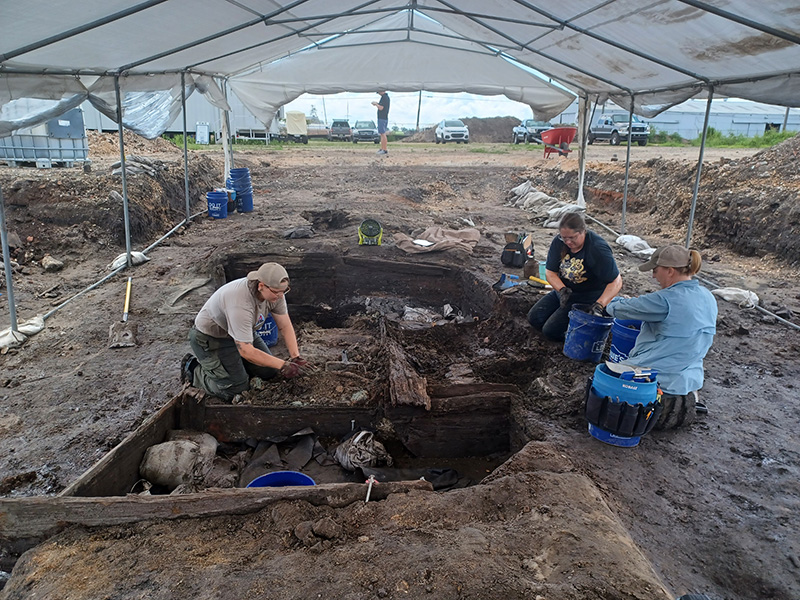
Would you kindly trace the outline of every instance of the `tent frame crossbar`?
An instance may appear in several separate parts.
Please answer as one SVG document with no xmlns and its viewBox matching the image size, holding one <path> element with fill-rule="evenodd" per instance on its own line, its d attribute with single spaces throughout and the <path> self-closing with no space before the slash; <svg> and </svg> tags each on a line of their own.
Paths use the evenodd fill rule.
<svg viewBox="0 0 800 600">
<path fill-rule="evenodd" d="M 78 35 L 140 12 L 162 3 L 167 0 L 149 0 L 140 4 L 96 20 L 92 22 L 49 37 L 39 41 L 6 53 L 0 55 L 0 64 L 6 61 L 26 53 L 34 51 L 69 38 Z"/>
<path fill-rule="evenodd" d="M 539 14 L 560 24 L 564 27 L 618 49 L 659 65 L 663 67 L 680 73 L 699 81 L 709 84 L 708 78 L 688 70 L 676 65 L 630 47 L 615 40 L 610 39 L 595 33 L 590 30 L 574 25 L 530 4 L 524 0 L 513 0 L 517 3 Z"/>
<path fill-rule="evenodd" d="M 298 29 L 271 39 L 210 58 L 187 66 L 186 69 L 191 69 L 203 64 L 245 52 L 295 35 L 299 35 L 310 29 L 317 27 L 333 20 L 333 18 L 310 24 L 306 27 Z M 251 71 L 258 70 L 264 64 L 264 60 L 247 66 L 237 71 L 227 74 L 227 78 L 233 77 Z M 343 14 L 352 14 L 356 11 L 375 3 L 378 0 L 370 0 Z M 381 12 L 386 12 L 385 9 Z"/>
<path fill-rule="evenodd" d="M 213 35 L 206 36 L 202 38 L 139 60 L 130 63 L 119 68 L 120 71 L 126 71 L 151 62 L 203 44 L 257 25 L 265 24 L 270 19 L 274 16 L 290 10 L 309 1 L 310 0 L 294 0 L 296 1 L 259 18 L 251 20 Z M 293 35 L 297 32 L 293 32 L 289 35 Z"/>
<path fill-rule="evenodd" d="M 534 53 L 583 75 L 606 83 L 630 94 L 632 91 L 615 82 L 578 68 L 566 62 L 549 55 L 542 51 L 531 47 L 527 44 L 487 24 L 466 15 L 468 19 L 515 44 L 521 49 Z M 561 82 L 561 78 L 554 76 L 538 67 L 534 67 L 510 55 L 509 58 L 517 62 L 547 75 L 557 81 Z M 455 10 L 447 1 L 439 0 L 443 5 Z M 485 47 L 492 48 L 487 43 L 481 42 Z M 578 87 L 582 91 L 587 91 L 582 87 Z"/>
<path fill-rule="evenodd" d="M 682 3 L 745 26 L 796 44 L 800 45 L 800 36 L 762 24 L 747 18 L 716 7 L 708 3 L 697 0 L 676 0 Z"/>
<path fill-rule="evenodd" d="M 337 32 L 333 32 L 325 34 L 320 33 L 302 34 L 297 35 L 308 38 L 321 37 L 339 36 L 338 39 L 345 35 L 351 35 L 381 33 L 390 33 L 409 32 L 404 41 L 425 43 L 421 40 L 413 40 L 409 37 L 411 32 L 415 32 L 419 34 L 461 41 L 467 41 L 486 48 L 488 54 L 498 55 L 498 50 L 493 50 L 483 42 L 463 36 L 432 31 L 410 27 L 403 27 L 401 28 L 371 29 L 362 31 Z M 499 49 L 514 49 L 518 48 L 517 43 L 511 44 L 492 44 Z M 317 45 L 318 48 L 328 48 L 327 44 L 334 40 L 327 40 Z M 395 43 L 402 40 L 386 40 L 378 42 L 373 43 Z M 354 44 L 337 44 L 335 48 L 352 46 Z M 358 43 L 354 45 L 365 45 Z M 463 48 L 458 48 L 458 50 L 463 50 Z"/>
</svg>

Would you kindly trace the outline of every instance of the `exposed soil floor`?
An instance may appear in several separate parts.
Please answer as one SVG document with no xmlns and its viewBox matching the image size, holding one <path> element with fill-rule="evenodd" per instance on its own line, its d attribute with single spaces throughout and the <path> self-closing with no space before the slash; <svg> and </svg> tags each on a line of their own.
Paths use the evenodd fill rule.
<svg viewBox="0 0 800 600">
<path fill-rule="evenodd" d="M 441 379 L 464 363 L 483 380 L 520 386 L 513 408 L 515 441 L 522 450 L 478 485 L 446 492 L 414 492 L 342 507 L 281 501 L 255 514 L 65 530 L 19 558 L 10 544 L 0 548 L 0 570 L 14 568 L 0 598 L 239 598 L 413 598 L 669 598 L 692 592 L 730 600 L 800 598 L 800 447 L 795 383 L 800 372 L 800 332 L 765 314 L 719 300 L 718 334 L 706 361 L 706 382 L 701 394 L 710 411 L 686 429 L 649 433 L 635 449 L 611 447 L 589 437 L 582 412 L 583 386 L 594 365 L 567 360 L 558 346 L 528 330 L 523 317 L 539 292 L 521 289 L 498 298 L 495 310 L 478 315 L 492 335 L 470 338 L 481 353 L 460 353 L 431 334 L 419 334 L 419 373 Z M 467 270 L 487 289 L 507 269 L 498 261 L 505 231 L 532 231 L 537 257 L 542 260 L 554 232 L 507 202 L 510 189 L 526 180 L 564 201 L 576 197 L 576 157 L 541 159 L 541 151 L 497 145 L 391 144 L 388 157 L 377 156 L 373 145 L 314 145 L 237 149 L 234 163 L 252 170 L 255 211 L 216 221 L 203 215 L 149 252 L 148 261 L 85 293 L 48 317 L 45 329 L 0 357 L 0 495 L 9 498 L 57 495 L 179 391 L 178 366 L 193 317 L 222 278 L 220 265 L 228 255 L 282 256 L 298 260 L 311 253 L 439 264 Z M 120 206 L 109 193 L 122 187 L 109 168 L 116 159 L 112 149 L 93 155 L 92 171 L 0 168 L 15 269 L 15 298 L 20 321 L 46 313 L 108 274 L 108 264 L 125 249 Z M 751 288 L 766 308 L 797 324 L 800 302 L 796 254 L 768 241 L 796 230 L 797 200 L 796 139 L 770 153 L 706 150 L 707 189 L 701 188 L 693 241 L 706 260 L 700 275 L 717 286 Z M 651 245 L 684 241 L 697 149 L 634 147 L 625 232 L 644 237 Z M 143 249 L 181 220 L 184 207 L 181 152 L 145 144 L 137 152 L 164 163 L 155 175 L 137 174 L 129 180 L 134 251 Z M 620 231 L 625 148 L 596 145 L 589 148 L 587 212 L 616 231 Z M 408 255 L 392 244 L 393 233 L 415 233 L 433 225 L 461 230 L 473 222 L 482 237 L 471 255 L 461 251 Z M 222 155 L 215 150 L 191 153 L 193 213 L 203 209 L 205 191 L 222 183 Z M 134 279 L 129 321 L 139 326 L 137 347 L 108 349 L 109 325 L 121 319 L 127 274 Z M 624 249 L 614 246 L 627 295 L 653 291 L 657 284 Z M 339 356 L 323 342 L 339 333 L 307 323 L 301 327 L 300 344 L 323 363 Z M 377 218 L 384 226 L 383 246 L 357 246 L 357 226 L 363 218 Z M 7 289 L 0 287 L 0 327 L 9 325 Z M 46 254 L 65 263 L 62 271 L 46 271 L 41 264 Z M 287 231 L 312 225 L 314 236 L 291 240 Z M 289 381 L 270 401 L 292 404 Z M 343 386 L 337 401 L 347 401 L 356 390 Z M 597 224 L 590 227 L 613 242 L 614 236 Z M 292 279 L 293 292 L 303 293 L 303 279 Z M 325 293 L 316 277 L 314 293 Z"/>
</svg>

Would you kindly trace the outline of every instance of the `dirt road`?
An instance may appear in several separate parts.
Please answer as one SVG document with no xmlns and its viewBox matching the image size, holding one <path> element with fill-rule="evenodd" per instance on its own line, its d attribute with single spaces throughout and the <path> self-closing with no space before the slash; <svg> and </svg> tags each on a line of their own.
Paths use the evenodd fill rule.
<svg viewBox="0 0 800 600">
<path fill-rule="evenodd" d="M 717 337 L 706 362 L 706 383 L 701 393 L 710 411 L 687 429 L 649 434 L 635 450 L 607 446 L 588 436 L 582 412 L 582 385 L 593 366 L 566 360 L 560 349 L 526 330 L 524 313 L 536 297 L 511 294 L 496 314 L 482 316 L 496 333 L 475 339 L 487 377 L 521 385 L 513 410 L 519 445 L 535 442 L 479 486 L 341 509 L 288 504 L 255 515 L 88 530 L 74 528 L 29 552 L 18 564 L 0 598 L 51 597 L 239 597 L 300 598 L 321 590 L 340 598 L 400 598 L 434 594 L 442 598 L 665 598 L 691 592 L 735 600 L 800 598 L 800 448 L 795 395 L 800 333 L 761 313 L 721 301 Z M 108 326 L 122 314 L 123 276 L 77 298 L 47 320 L 45 330 L 0 357 L 0 493 L 8 498 L 57 494 L 179 391 L 177 362 L 187 349 L 186 332 L 210 288 L 186 294 L 177 305 L 170 300 L 198 278 L 213 278 L 221 256 L 240 253 L 295 257 L 321 251 L 402 261 L 414 260 L 391 244 L 393 233 L 410 233 L 432 225 L 460 229 L 473 222 L 482 237 L 471 256 L 449 251 L 429 259 L 467 270 L 487 286 L 505 270 L 498 259 L 505 231 L 533 231 L 537 256 L 542 259 L 553 233 L 507 202 L 508 191 L 526 179 L 565 201 L 574 199 L 575 159 L 540 159 L 538 153 L 502 145 L 424 146 L 396 143 L 382 159 L 371 145 L 314 146 L 252 149 L 236 152 L 236 166 L 249 166 L 254 183 L 255 211 L 218 221 L 203 217 L 150 252 L 151 261 L 135 268 L 131 319 L 139 324 L 139 346 L 129 349 L 107 349 Z M 106 174 L 99 156 L 94 174 L 33 171 L 1 173 L 9 226 L 20 238 L 17 300 L 21 319 L 46 312 L 107 274 L 107 263 L 125 249 L 90 224 L 116 207 L 102 203 L 120 181 Z M 699 225 L 696 238 L 706 261 L 701 274 L 717 285 L 752 288 L 770 310 L 800 307 L 796 270 L 775 255 L 740 256 Z M 182 167 L 179 154 L 163 154 L 167 184 L 138 176 L 131 186 L 142 193 L 136 222 L 154 220 L 162 188 L 180 208 Z M 633 207 L 628 225 L 656 246 L 668 239 L 682 243 L 682 223 L 653 222 L 651 211 L 667 199 L 654 197 Z M 591 188 L 621 191 L 620 168 L 611 155 L 624 159 L 625 148 L 595 145 L 589 148 Z M 695 152 L 649 147 L 631 149 L 637 163 L 666 157 L 676 162 L 658 163 L 690 190 Z M 345 227 L 321 229 L 310 239 L 285 239 L 287 230 L 310 223 L 301 215 L 328 209 L 348 213 Z M 327 517 L 341 525 L 343 533 L 311 550 L 292 533 L 297 524 Z M 615 247 L 627 294 L 655 290 L 655 281 L 636 270 L 641 261 Z M 384 223 L 386 245 L 368 250 L 356 246 L 356 224 L 368 216 Z M 618 231 L 621 205 L 616 196 L 588 197 L 588 212 Z M 45 226 L 59 193 L 73 199 L 76 189 L 90 189 L 67 221 Z M 220 157 L 209 152 L 192 166 L 213 180 L 220 173 Z M 745 162 L 753 151 L 705 152 L 710 165 L 727 158 Z M 44 253 L 65 261 L 64 271 L 45 272 L 40 264 Z M 143 227 L 138 250 L 160 235 Z M 18 558 L 5 546 L 0 557 L 8 569 Z M 7 325 L 7 296 L 0 297 L 0 324 Z M 795 174 L 787 173 L 778 184 L 793 187 Z M 203 189 L 194 194 L 199 209 Z"/>
</svg>

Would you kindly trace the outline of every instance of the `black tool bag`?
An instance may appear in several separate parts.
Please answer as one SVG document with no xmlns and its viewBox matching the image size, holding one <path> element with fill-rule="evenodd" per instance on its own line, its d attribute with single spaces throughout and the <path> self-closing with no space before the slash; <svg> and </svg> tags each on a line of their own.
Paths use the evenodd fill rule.
<svg viewBox="0 0 800 600">
<path fill-rule="evenodd" d="M 505 245 L 501 254 L 501 261 L 504 265 L 517 268 L 523 267 L 527 259 L 525 248 L 521 242 L 513 242 Z"/>
<path fill-rule="evenodd" d="M 651 431 L 657 421 L 662 409 L 660 398 L 648 404 L 632 404 L 617 401 L 607 396 L 602 398 L 596 394 L 592 386 L 593 378 L 589 376 L 586 392 L 586 405 L 585 414 L 588 422 L 611 434 L 623 437 L 639 437 Z"/>
</svg>

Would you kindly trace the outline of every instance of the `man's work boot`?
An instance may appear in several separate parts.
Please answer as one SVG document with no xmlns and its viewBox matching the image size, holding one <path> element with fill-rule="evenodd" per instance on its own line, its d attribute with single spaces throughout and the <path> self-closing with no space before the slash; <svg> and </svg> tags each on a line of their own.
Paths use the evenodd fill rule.
<svg viewBox="0 0 800 600">
<path fill-rule="evenodd" d="M 197 359 L 190 353 L 187 353 L 180 362 L 180 382 L 184 385 L 193 385 L 193 379 L 194 369 L 198 363 Z"/>
</svg>

